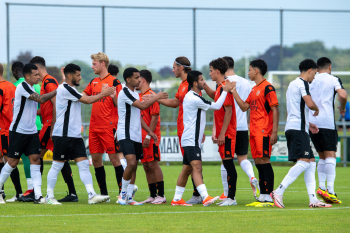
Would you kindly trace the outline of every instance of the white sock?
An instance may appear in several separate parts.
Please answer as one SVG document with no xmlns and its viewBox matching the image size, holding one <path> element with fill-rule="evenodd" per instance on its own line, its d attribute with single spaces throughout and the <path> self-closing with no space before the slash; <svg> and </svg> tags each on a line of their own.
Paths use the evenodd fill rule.
<svg viewBox="0 0 350 233">
<path fill-rule="evenodd" d="M 122 178 L 122 188 L 121 192 L 127 192 L 127 189 L 129 184 L 131 180 L 132 179 L 128 180 L 124 180 L 124 178 Z"/>
<path fill-rule="evenodd" d="M 39 199 L 42 195 L 41 189 L 42 183 L 42 179 L 40 169 L 41 165 L 31 164 L 30 163 L 30 168 L 31 176 L 33 180 L 33 184 L 34 188 L 35 199 Z"/>
<path fill-rule="evenodd" d="M 206 184 L 202 184 L 196 187 L 203 201 L 209 196 L 205 185 Z"/>
<path fill-rule="evenodd" d="M 307 190 L 309 197 L 311 203 L 316 203 L 318 200 L 316 196 L 316 183 L 315 176 L 316 162 L 310 162 L 310 163 L 309 167 L 305 170 L 304 177 L 305 185 L 306 183 Z"/>
<path fill-rule="evenodd" d="M 7 162 L 2 169 L 1 171 L 0 178 L 0 191 L 6 181 L 7 180 L 14 169 L 15 168 L 12 168 Z"/>
<path fill-rule="evenodd" d="M 259 199 L 260 202 L 264 202 L 266 198 L 267 194 L 260 194 Z"/>
<path fill-rule="evenodd" d="M 128 197 L 132 197 L 132 195 L 134 188 L 134 184 L 129 184 L 127 188 L 127 195 Z"/>
<path fill-rule="evenodd" d="M 176 186 L 175 194 L 174 196 L 174 200 L 177 201 L 181 200 L 184 192 L 185 191 L 185 187 Z"/>
<path fill-rule="evenodd" d="M 250 161 L 246 159 L 242 161 L 241 161 L 240 165 L 243 170 L 247 175 L 249 179 L 249 182 L 253 176 L 254 177 L 255 177 L 253 167 Z"/>
<path fill-rule="evenodd" d="M 326 158 L 325 163 L 325 171 L 327 179 L 327 188 L 329 193 L 334 194 L 334 182 L 336 175 L 336 160 L 337 159 L 329 157 L 331 158 Z"/>
<path fill-rule="evenodd" d="M 33 182 L 32 178 L 27 178 L 26 181 L 27 179 L 27 184 L 28 190 L 32 190 L 34 188 L 33 183 Z"/>
<path fill-rule="evenodd" d="M 264 195 L 266 195 L 265 198 L 265 202 L 273 202 L 273 201 L 270 195 L 266 194 Z"/>
<path fill-rule="evenodd" d="M 228 187 L 227 176 L 227 172 L 224 166 L 225 165 L 221 165 L 221 173 L 222 183 L 224 191 L 224 195 L 227 196 L 228 196 L 228 192 L 229 188 Z"/>
<path fill-rule="evenodd" d="M 89 167 L 89 162 L 88 160 L 84 160 L 76 163 L 78 167 L 79 171 L 79 175 L 81 180 L 85 186 L 88 194 L 89 198 L 91 198 L 96 195 L 96 192 L 94 191 L 92 177 Z"/>
<path fill-rule="evenodd" d="M 317 166 L 317 167 L 318 176 L 319 186 L 322 190 L 326 190 L 325 181 L 326 181 L 325 164 L 325 160 L 323 159 L 319 159 Z"/>
<path fill-rule="evenodd" d="M 121 164 L 121 166 L 122 164 L 124 171 L 127 165 L 126 159 L 125 158 L 120 160 Z"/>
<path fill-rule="evenodd" d="M 48 173 L 47 178 L 47 198 L 54 198 L 54 190 L 57 180 L 58 175 L 62 168 L 63 168 L 64 164 L 65 163 L 53 161 L 52 165 Z"/>
<path fill-rule="evenodd" d="M 278 195 L 283 195 L 283 194 L 287 187 L 295 181 L 299 175 L 303 172 L 309 167 L 309 163 L 299 160 L 289 171 L 288 173 L 283 180 L 278 188 L 277 188 L 275 193 Z"/>
</svg>

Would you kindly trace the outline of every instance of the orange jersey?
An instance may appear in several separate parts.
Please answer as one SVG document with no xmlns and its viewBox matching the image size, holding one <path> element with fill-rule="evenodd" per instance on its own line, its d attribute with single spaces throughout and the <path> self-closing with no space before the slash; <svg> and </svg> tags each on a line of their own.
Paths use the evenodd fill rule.
<svg viewBox="0 0 350 233">
<path fill-rule="evenodd" d="M 117 128 L 119 116 L 118 115 L 118 107 L 115 106 L 114 118 L 114 122 L 115 128 Z M 116 91 L 116 96 L 118 97 L 119 92 L 122 90 L 122 85 L 118 79 L 115 80 L 117 80 Z"/>
<path fill-rule="evenodd" d="M 214 113 L 216 132 L 216 137 L 219 137 L 223 124 L 225 115 L 225 107 L 231 106 L 232 108 L 232 115 L 229 124 L 225 133 L 225 137 L 227 137 L 231 139 L 235 138 L 237 125 L 236 118 L 235 103 L 234 105 L 233 97 L 231 93 L 227 93 L 224 104 L 223 105 L 219 110 L 215 110 Z M 215 103 L 219 98 L 223 90 L 223 86 L 225 86 L 225 81 L 223 81 L 217 88 L 214 94 L 215 96 Z"/>
<path fill-rule="evenodd" d="M 278 105 L 278 101 L 274 87 L 265 79 L 258 84 L 258 85 L 254 86 L 248 97 L 246 101 L 250 106 L 250 136 L 269 136 L 272 134 L 273 122 L 273 114 L 271 108 Z"/>
<path fill-rule="evenodd" d="M 16 86 L 11 83 L 7 81 L 1 81 L 0 84 L 0 129 L 2 134 L 6 132 L 8 133 L 9 128 L 13 118 L 13 110 L 15 94 Z"/>
<path fill-rule="evenodd" d="M 150 107 L 146 109 L 141 111 L 141 115 L 143 119 L 148 126 L 150 126 L 151 120 L 153 118 L 151 117 L 157 115 L 158 117 L 160 112 L 160 107 L 158 102 L 153 103 Z M 158 120 L 154 133 L 156 134 L 158 138 L 158 142 L 155 144 L 158 146 L 160 142 L 161 137 L 160 124 L 161 122 L 159 117 Z M 150 89 L 149 88 L 146 92 L 142 93 L 139 94 L 140 98 L 140 101 L 142 101 L 142 96 L 145 95 L 153 93 L 156 94 L 155 92 Z M 143 141 L 148 133 L 143 129 L 142 130 L 142 141 Z M 151 138 L 150 145 L 154 144 L 154 140 L 152 139 Z"/>
<path fill-rule="evenodd" d="M 115 128 L 114 120 L 115 122 L 115 106 L 113 100 L 109 95 L 92 104 L 92 108 L 90 122 L 90 130 L 93 130 L 95 128 L 99 129 L 104 128 Z M 103 86 L 107 84 L 110 87 L 114 86 L 115 88 L 120 82 L 116 79 L 112 75 L 108 74 L 107 76 L 102 79 L 98 77 L 94 78 L 87 86 L 84 91 L 88 96 L 94 95 L 98 95 L 101 91 Z"/>
<path fill-rule="evenodd" d="M 47 74 L 48 75 L 45 75 L 42 81 L 41 89 L 40 91 L 40 95 L 43 95 L 51 92 L 57 89 L 59 84 L 55 78 Z M 48 122 L 51 126 L 53 111 L 53 105 L 51 101 L 50 100 L 40 105 L 40 107 L 42 119 L 43 124 L 48 124 Z"/>
</svg>

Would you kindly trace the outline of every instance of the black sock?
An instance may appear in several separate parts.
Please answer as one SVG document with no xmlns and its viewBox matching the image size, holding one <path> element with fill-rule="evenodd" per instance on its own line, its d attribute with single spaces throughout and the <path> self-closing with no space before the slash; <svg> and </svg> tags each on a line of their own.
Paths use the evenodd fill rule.
<svg viewBox="0 0 350 233">
<path fill-rule="evenodd" d="M 157 194 L 157 190 L 156 183 L 151 183 L 153 184 L 148 184 L 149 189 L 150 193 L 150 196 L 154 198 L 155 198 Z"/>
<path fill-rule="evenodd" d="M 19 171 L 17 167 L 17 165 L 14 170 L 11 172 L 10 177 L 12 181 L 12 182 L 14 185 L 16 192 L 16 196 L 19 197 L 19 194 L 22 194 L 22 190 L 20 180 L 20 176 Z"/>
<path fill-rule="evenodd" d="M 43 158 L 40 158 L 41 167 L 40 168 L 41 175 L 42 177 L 44 167 L 43 160 Z"/>
<path fill-rule="evenodd" d="M 229 190 L 228 195 L 227 197 L 232 199 L 232 201 L 235 197 L 237 180 L 237 174 L 233 160 L 223 160 L 223 164 L 227 172 L 227 178 Z"/>
<path fill-rule="evenodd" d="M 107 187 L 106 182 L 106 175 L 105 171 L 104 166 L 102 166 L 98 168 L 95 168 L 95 174 L 98 184 L 100 188 L 100 191 L 101 195 L 108 195 Z"/>
<path fill-rule="evenodd" d="M 158 196 L 164 197 L 164 181 L 159 181 L 161 182 L 156 182 L 157 186 L 158 194 Z"/>
<path fill-rule="evenodd" d="M 193 192 L 193 196 L 200 196 L 200 195 L 195 185 L 193 178 L 192 177 L 193 188 L 194 188 Z"/>
<path fill-rule="evenodd" d="M 264 182 L 264 173 L 261 167 L 261 164 L 256 164 L 256 168 L 258 169 L 259 178 L 259 182 L 260 192 L 262 194 L 266 194 L 266 190 Z"/>
<path fill-rule="evenodd" d="M 1 162 L 3 163 L 0 163 L 0 174 L 3 167 L 4 167 L 5 163 Z M 2 190 L 4 190 L 4 185 L 1 187 L 0 188 Z"/>
<path fill-rule="evenodd" d="M 262 169 L 263 167 L 264 175 L 264 181 L 266 190 L 266 194 L 268 194 L 268 195 L 273 191 L 274 185 L 274 173 L 272 168 L 271 163 L 266 163 L 268 164 L 261 164 Z"/>
<path fill-rule="evenodd" d="M 122 165 L 118 165 L 120 166 L 114 167 L 115 169 L 115 173 L 117 181 L 119 188 L 119 194 L 120 194 L 122 186 L 122 181 L 124 170 Z"/>
<path fill-rule="evenodd" d="M 66 161 L 61 171 L 63 178 L 67 185 L 68 186 L 69 194 L 70 195 L 72 194 L 77 195 L 76 192 L 73 179 L 72 176 L 72 171 L 70 165 L 68 161 Z"/>
</svg>

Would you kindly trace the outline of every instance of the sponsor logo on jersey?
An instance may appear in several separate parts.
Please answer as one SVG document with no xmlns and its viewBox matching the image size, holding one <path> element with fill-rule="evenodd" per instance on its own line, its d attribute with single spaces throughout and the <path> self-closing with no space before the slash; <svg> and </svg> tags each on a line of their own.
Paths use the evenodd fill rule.
<svg viewBox="0 0 350 233">
<path fill-rule="evenodd" d="M 260 92 L 260 90 L 259 90 L 256 92 L 256 96 L 259 96 Z"/>
</svg>

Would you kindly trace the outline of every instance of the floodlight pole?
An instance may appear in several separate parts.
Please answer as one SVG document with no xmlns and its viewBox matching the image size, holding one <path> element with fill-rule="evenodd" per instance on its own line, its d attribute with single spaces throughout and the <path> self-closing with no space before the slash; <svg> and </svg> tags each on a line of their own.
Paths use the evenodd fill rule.
<svg viewBox="0 0 350 233">
<path fill-rule="evenodd" d="M 193 8 L 193 66 L 195 70 L 196 68 L 196 8 Z"/>
<path fill-rule="evenodd" d="M 102 11 L 102 52 L 105 53 L 105 7 L 103 6 L 101 7 Z"/>
<path fill-rule="evenodd" d="M 10 31 L 9 24 L 9 3 L 6 3 L 6 7 L 7 21 L 7 80 L 10 81 L 10 62 L 9 53 L 10 40 L 9 29 Z"/>
</svg>

